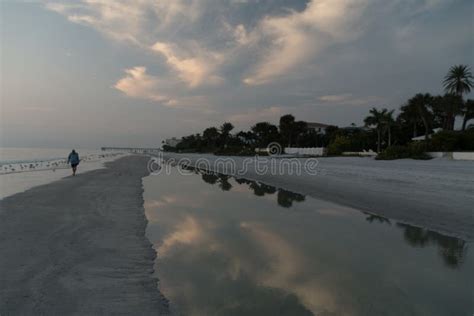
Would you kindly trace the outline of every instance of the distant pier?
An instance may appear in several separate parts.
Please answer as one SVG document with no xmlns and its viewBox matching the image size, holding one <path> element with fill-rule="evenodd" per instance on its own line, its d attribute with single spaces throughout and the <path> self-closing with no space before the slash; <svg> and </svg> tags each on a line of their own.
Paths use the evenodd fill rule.
<svg viewBox="0 0 474 316">
<path fill-rule="evenodd" d="M 119 151 L 124 152 L 139 153 L 143 154 L 144 153 L 157 153 L 161 151 L 161 149 L 159 148 L 146 148 L 126 147 L 101 147 L 101 150 L 104 151 Z"/>
</svg>

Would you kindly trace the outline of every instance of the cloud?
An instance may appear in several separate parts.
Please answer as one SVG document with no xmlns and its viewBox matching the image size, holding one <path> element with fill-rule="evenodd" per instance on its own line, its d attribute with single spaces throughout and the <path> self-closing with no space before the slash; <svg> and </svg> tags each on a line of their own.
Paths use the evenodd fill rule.
<svg viewBox="0 0 474 316">
<path fill-rule="evenodd" d="M 430 49 L 426 42 L 420 42 L 421 35 L 433 31 L 425 18 L 431 11 L 438 10 L 455 0 L 395 0 L 385 3 L 373 0 L 310 0 L 304 5 L 289 1 L 276 1 L 269 5 L 261 1 L 155 0 L 117 1 L 104 0 L 54 1 L 44 0 L 47 8 L 64 16 L 70 21 L 93 28 L 110 39 L 138 47 L 146 60 L 142 63 L 150 69 L 156 65 L 161 70 L 159 78 L 139 67 L 127 69 L 124 77 L 118 80 L 114 87 L 128 96 L 152 100 L 166 106 L 179 107 L 210 108 L 209 114 L 219 108 L 223 118 L 232 113 L 228 119 L 238 124 L 253 123 L 260 120 L 275 121 L 281 113 L 279 107 L 251 110 L 241 114 L 248 105 L 280 104 L 288 109 L 286 113 L 301 112 L 303 105 L 351 105 L 381 104 L 382 98 L 370 95 L 371 81 L 379 75 L 371 69 L 378 65 L 377 72 L 388 79 L 373 88 L 388 99 L 393 92 L 393 69 L 390 62 L 409 63 L 415 57 L 414 50 L 418 48 L 418 56 L 430 51 L 442 54 L 443 46 Z M 321 91 L 334 91 L 337 77 L 343 79 L 346 91 L 366 90 L 348 94 L 321 95 Z M 308 96 L 295 96 L 297 88 L 310 91 Z M 354 78 L 357 71 L 366 78 Z M 226 111 L 225 106 L 240 108 Z"/>
<path fill-rule="evenodd" d="M 244 113 L 234 114 L 229 116 L 227 120 L 233 123 L 241 125 L 245 125 L 247 126 L 254 123 L 262 121 L 272 122 L 276 122 L 284 113 L 284 108 L 277 106 L 267 107 L 269 108 L 259 109 L 251 109 Z"/>
<path fill-rule="evenodd" d="M 202 2 L 195 0 L 175 0 L 171 1 L 165 0 L 148 0 L 126 1 L 104 0 L 87 0 L 77 1 L 45 1 L 45 7 L 50 10 L 66 16 L 69 21 L 80 24 L 92 27 L 107 36 L 115 40 L 129 42 L 145 48 L 155 41 L 160 32 L 168 32 L 177 28 L 182 21 L 189 23 L 193 22 L 202 12 Z"/>
<path fill-rule="evenodd" d="M 374 0 L 310 0 L 302 10 L 298 11 L 291 9 L 273 11 L 269 14 L 263 12 L 250 19 L 248 15 L 238 15 L 240 4 L 250 5 L 242 0 L 218 3 L 201 0 L 144 0 L 134 1 L 84 0 L 62 2 L 46 1 L 46 7 L 65 16 L 72 22 L 90 26 L 114 40 L 129 42 L 162 55 L 174 74 L 190 88 L 223 82 L 222 68 L 230 67 L 236 63 L 241 81 L 248 85 L 259 85 L 269 83 L 282 78 L 291 77 L 292 73 L 309 64 L 316 64 L 326 49 L 336 44 L 347 43 L 359 38 L 370 22 L 372 18 L 363 16 L 369 9 L 377 6 L 378 2 Z M 453 0 L 395 0 L 385 5 L 379 14 L 392 16 L 408 16 L 436 9 Z M 216 15 L 216 19 L 209 19 L 209 12 Z M 251 4 L 256 8 L 261 4 L 256 1 Z"/>
<path fill-rule="evenodd" d="M 168 97 L 157 92 L 160 86 L 160 82 L 158 78 L 147 74 L 146 71 L 146 67 L 135 67 L 125 70 L 126 76 L 118 81 L 113 87 L 130 97 L 143 98 L 155 101 L 161 102 L 166 105 L 171 104 L 173 100 Z"/>
<path fill-rule="evenodd" d="M 266 83 L 284 75 L 294 67 L 308 61 L 325 48 L 334 43 L 347 41 L 356 37 L 359 32 L 358 21 L 369 0 L 311 0 L 302 12 L 293 11 L 287 15 L 276 17 L 267 17 L 263 19 L 256 31 L 261 39 L 269 39 L 271 43 L 265 50 L 261 59 L 254 72 L 244 79 L 245 84 L 257 85 Z"/>
<path fill-rule="evenodd" d="M 374 96 L 356 97 L 349 93 L 345 93 L 347 94 L 326 95 L 319 97 L 318 100 L 324 103 L 328 104 L 351 105 L 366 105 L 371 104 L 375 105 L 385 100 L 380 97 Z"/>
<path fill-rule="evenodd" d="M 185 82 L 191 87 L 195 87 L 204 84 L 219 84 L 223 79 L 213 73 L 215 69 L 214 65 L 218 64 L 222 58 L 221 55 L 208 52 L 202 53 L 197 57 L 183 58 L 178 56 L 176 52 L 177 49 L 166 43 L 160 42 L 156 42 L 151 48 L 152 50 L 161 54 L 166 58 L 167 64 L 173 68 L 178 74 L 179 78 Z"/>
<path fill-rule="evenodd" d="M 19 109 L 21 109 L 22 110 L 30 112 L 30 111 L 35 112 L 50 112 L 54 110 L 54 108 L 53 107 L 43 106 L 26 106 Z"/>
</svg>

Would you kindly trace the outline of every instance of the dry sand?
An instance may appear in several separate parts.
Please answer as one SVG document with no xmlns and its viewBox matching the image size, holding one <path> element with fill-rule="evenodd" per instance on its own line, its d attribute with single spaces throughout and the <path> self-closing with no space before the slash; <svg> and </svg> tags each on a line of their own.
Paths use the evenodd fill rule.
<svg viewBox="0 0 474 316">
<path fill-rule="evenodd" d="M 106 168 L 68 177 L 50 184 L 43 185 L 6 198 L 0 201 L 0 315 L 94 315 L 101 314 L 158 315 L 167 313 L 167 303 L 158 290 L 157 280 L 152 277 L 155 252 L 145 236 L 146 221 L 143 205 L 142 177 L 146 175 L 146 157 L 130 156 L 106 164 Z"/>
</svg>

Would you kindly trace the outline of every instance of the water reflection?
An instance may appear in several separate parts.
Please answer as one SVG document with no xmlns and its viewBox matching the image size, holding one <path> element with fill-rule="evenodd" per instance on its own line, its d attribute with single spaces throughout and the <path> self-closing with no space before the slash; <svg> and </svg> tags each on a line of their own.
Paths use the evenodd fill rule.
<svg viewBox="0 0 474 316">
<path fill-rule="evenodd" d="M 409 225 L 392 223 L 389 219 L 369 213 L 362 213 L 254 181 L 194 170 L 198 176 L 182 177 L 178 175 L 148 177 L 144 182 L 149 237 L 158 253 L 156 265 L 161 289 L 181 315 L 439 315 L 459 315 L 472 313 L 474 266 L 472 258 L 467 256 L 468 243 Z"/>
<path fill-rule="evenodd" d="M 439 249 L 439 254 L 443 259 L 444 263 L 451 268 L 455 268 L 462 263 L 467 251 L 467 243 L 460 239 L 453 237 L 443 235 L 439 233 L 403 223 L 397 223 L 396 226 L 404 231 L 404 239 L 410 246 L 417 247 L 425 247 L 431 244 L 437 245 Z M 219 188 L 224 191 L 230 191 L 233 185 L 228 181 L 233 178 L 239 185 L 246 185 L 250 188 L 254 195 L 261 197 L 268 195 L 277 194 L 277 202 L 279 206 L 286 208 L 291 208 L 294 202 L 301 202 L 305 201 L 305 196 L 300 194 L 255 181 L 242 178 L 237 178 L 222 174 L 187 166 L 186 169 L 200 175 L 203 181 L 211 185 L 218 184 Z M 362 213 L 366 215 L 366 221 L 370 223 L 378 223 L 391 225 L 390 219 L 382 216 L 366 212 Z"/>
<path fill-rule="evenodd" d="M 391 221 L 387 218 L 382 216 L 377 215 L 366 212 L 362 212 L 367 215 L 366 220 L 367 221 L 371 223 L 376 222 L 381 223 L 385 223 L 389 225 L 391 225 Z"/>
<path fill-rule="evenodd" d="M 301 202 L 305 201 L 305 196 L 297 193 L 282 189 L 277 189 L 276 187 L 255 181 L 242 178 L 237 178 L 219 173 L 212 172 L 195 168 L 186 165 L 185 169 L 201 175 L 203 181 L 209 184 L 218 184 L 222 191 L 230 191 L 233 186 L 229 183 L 229 179 L 234 179 L 237 183 L 241 185 L 245 184 L 252 190 L 253 194 L 260 197 L 277 193 L 277 202 L 279 206 L 286 208 L 291 208 L 294 202 Z"/>
<path fill-rule="evenodd" d="M 439 233 L 403 223 L 397 223 L 397 226 L 404 230 L 404 238 L 407 243 L 414 247 L 425 247 L 431 244 L 435 244 L 438 248 L 439 253 L 447 266 L 454 268 L 458 267 L 464 260 L 467 254 L 468 245 L 464 240 L 443 235 Z"/>
</svg>

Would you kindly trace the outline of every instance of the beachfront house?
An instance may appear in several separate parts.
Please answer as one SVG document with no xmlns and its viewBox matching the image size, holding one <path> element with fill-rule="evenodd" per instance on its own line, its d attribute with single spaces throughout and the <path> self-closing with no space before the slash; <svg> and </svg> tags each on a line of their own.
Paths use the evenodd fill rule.
<svg viewBox="0 0 474 316">
<path fill-rule="evenodd" d="M 175 137 L 171 137 L 173 138 L 166 139 L 164 142 L 164 144 L 170 147 L 175 148 L 181 140 Z"/>
<path fill-rule="evenodd" d="M 326 130 L 330 125 L 325 124 L 316 122 L 306 122 L 308 130 L 313 131 L 319 134 L 325 134 L 326 132 Z"/>
<path fill-rule="evenodd" d="M 423 141 L 427 138 L 431 138 L 431 136 L 443 130 L 442 128 L 435 128 L 434 130 L 433 128 L 433 132 L 432 134 L 428 134 L 428 137 L 425 137 L 425 135 L 417 136 L 418 137 L 414 137 L 410 140 L 415 141 Z"/>
</svg>

